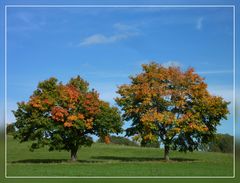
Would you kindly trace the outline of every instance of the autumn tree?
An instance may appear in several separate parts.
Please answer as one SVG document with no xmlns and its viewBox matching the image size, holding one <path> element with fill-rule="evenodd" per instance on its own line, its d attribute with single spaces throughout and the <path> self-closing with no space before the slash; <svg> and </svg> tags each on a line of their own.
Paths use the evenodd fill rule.
<svg viewBox="0 0 240 183">
<path fill-rule="evenodd" d="M 56 78 L 51 78 L 39 83 L 37 88 L 33 93 L 33 94 L 27 102 L 18 103 L 18 109 L 12 112 L 15 114 L 17 131 L 16 131 L 14 136 L 22 142 L 27 141 L 33 141 L 30 150 L 33 150 L 45 146 L 49 146 L 49 151 L 56 150 L 66 150 L 71 152 L 71 160 L 76 162 L 78 149 L 82 146 L 90 146 L 93 142 L 90 135 L 96 135 L 101 137 L 105 137 L 107 144 L 108 142 L 108 137 L 110 133 L 117 133 L 121 132 L 122 121 L 118 109 L 109 105 L 108 103 L 100 100 L 99 95 L 95 90 L 89 90 L 88 83 L 78 76 L 78 77 L 71 79 L 67 84 L 59 83 Z"/>
<path fill-rule="evenodd" d="M 221 97 L 212 95 L 207 91 L 207 85 L 204 81 L 204 78 L 200 77 L 192 67 L 183 72 L 179 67 L 172 66 L 166 67 L 156 63 L 142 64 L 143 72 L 135 76 L 130 76 L 131 84 L 127 84 L 120 86 L 117 92 L 120 96 L 115 100 L 124 112 L 123 116 L 124 120 L 132 121 L 131 127 L 127 129 L 127 136 L 138 135 L 145 141 L 156 141 L 160 140 L 164 146 L 164 156 L 165 160 L 169 160 L 169 153 L 170 149 L 182 151 L 191 151 L 196 150 L 199 144 L 209 142 L 216 132 L 216 128 L 220 123 L 220 119 L 226 119 L 228 112 L 227 106 L 229 103 L 225 101 Z"/>
</svg>

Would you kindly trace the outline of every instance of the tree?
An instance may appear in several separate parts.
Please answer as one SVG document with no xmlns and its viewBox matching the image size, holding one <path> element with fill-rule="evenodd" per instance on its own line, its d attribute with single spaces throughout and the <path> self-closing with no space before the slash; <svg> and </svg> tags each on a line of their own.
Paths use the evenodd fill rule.
<svg viewBox="0 0 240 183">
<path fill-rule="evenodd" d="M 12 113 L 14 113 L 16 120 L 16 126 L 18 130 L 16 131 L 14 136 L 22 142 L 27 141 L 33 141 L 30 150 L 33 150 L 45 146 L 49 146 L 49 151 L 58 150 L 66 150 L 71 152 L 71 160 L 76 162 L 78 149 L 82 146 L 90 146 L 93 142 L 90 135 L 95 135 L 107 138 L 108 134 L 113 133 L 120 133 L 121 131 L 122 122 L 119 111 L 115 107 L 111 107 L 108 103 L 100 100 L 98 93 L 94 90 L 89 90 L 88 83 L 78 76 L 78 77 L 72 79 L 66 84 L 58 83 L 57 78 L 51 78 L 39 83 L 37 88 L 33 93 L 28 102 L 24 102 L 18 103 L 18 109 Z"/>
<path fill-rule="evenodd" d="M 182 151 L 192 151 L 196 149 L 200 143 L 207 143 L 214 135 L 216 131 L 216 126 L 220 124 L 220 119 L 226 119 L 228 112 L 227 106 L 229 103 L 225 101 L 221 97 L 212 95 L 207 91 L 207 85 L 202 77 L 195 73 L 194 69 L 190 68 L 185 71 L 181 71 L 179 67 L 172 66 L 166 67 L 156 63 L 142 64 L 143 72 L 135 76 L 130 76 L 131 83 L 120 86 L 117 92 L 120 96 L 115 99 L 124 112 L 123 119 L 128 121 L 132 120 L 132 126 L 127 129 L 127 136 L 140 135 L 143 140 L 147 140 L 156 141 L 160 140 L 164 146 L 164 156 L 165 160 L 169 160 L 169 153 L 170 149 Z"/>
</svg>

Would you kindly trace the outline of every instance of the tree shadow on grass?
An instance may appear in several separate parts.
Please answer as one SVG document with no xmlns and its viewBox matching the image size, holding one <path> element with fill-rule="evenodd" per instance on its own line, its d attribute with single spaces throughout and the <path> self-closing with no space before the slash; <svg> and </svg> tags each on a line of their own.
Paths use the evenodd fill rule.
<svg viewBox="0 0 240 183">
<path fill-rule="evenodd" d="M 66 159 L 25 159 L 23 160 L 11 161 L 11 163 L 37 163 L 35 164 L 42 163 L 98 163 L 103 161 L 97 160 L 78 160 L 75 162 L 70 161 L 72 160 Z"/>
<path fill-rule="evenodd" d="M 90 157 L 93 159 L 106 160 L 116 160 L 124 162 L 139 162 L 150 161 L 154 161 L 165 162 L 165 159 L 164 158 L 148 157 L 127 157 L 111 156 L 94 156 Z M 168 162 L 191 162 L 198 161 L 197 159 L 185 158 L 170 158 L 170 161 Z"/>
<path fill-rule="evenodd" d="M 161 162 L 165 162 L 164 158 L 150 157 L 128 157 L 110 156 L 93 156 L 90 158 L 94 160 L 78 160 L 75 162 L 70 161 L 72 160 L 66 159 L 26 159 L 22 160 L 12 161 L 9 163 L 31 163 L 35 164 L 60 163 L 89 163 L 100 163 L 112 160 L 124 162 L 144 162 L 148 161 Z M 197 159 L 183 158 L 171 158 L 169 162 L 191 162 L 198 161 Z"/>
</svg>

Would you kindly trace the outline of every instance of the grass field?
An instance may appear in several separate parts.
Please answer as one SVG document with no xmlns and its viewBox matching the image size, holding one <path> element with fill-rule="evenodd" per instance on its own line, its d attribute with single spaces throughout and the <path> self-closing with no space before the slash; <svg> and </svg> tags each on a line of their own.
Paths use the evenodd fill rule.
<svg viewBox="0 0 240 183">
<path fill-rule="evenodd" d="M 70 155 L 67 151 L 57 152 L 48 152 L 46 148 L 37 150 L 33 152 L 28 151 L 29 142 L 20 144 L 10 136 L 8 136 L 7 151 L 7 176 L 233 176 L 233 158 L 232 154 L 198 152 L 189 153 L 171 152 L 170 155 L 171 161 L 166 162 L 162 159 L 163 155 L 162 149 L 150 148 L 131 147 L 125 146 L 100 144 L 96 143 L 91 147 L 85 147 L 80 149 L 78 156 L 79 161 L 75 163 L 72 163 L 68 161 Z"/>
</svg>

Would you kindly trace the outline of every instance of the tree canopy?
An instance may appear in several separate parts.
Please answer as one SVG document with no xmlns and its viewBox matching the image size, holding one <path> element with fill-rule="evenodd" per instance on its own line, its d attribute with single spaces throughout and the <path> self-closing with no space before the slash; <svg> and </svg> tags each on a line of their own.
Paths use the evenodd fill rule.
<svg viewBox="0 0 240 183">
<path fill-rule="evenodd" d="M 12 112 L 15 114 L 17 131 L 16 131 L 14 136 L 22 142 L 30 140 L 32 141 L 31 150 L 33 150 L 44 146 L 48 146 L 50 151 L 55 150 L 64 150 L 71 151 L 71 156 L 72 160 L 76 160 L 79 147 L 84 146 L 90 146 L 93 142 L 90 135 L 96 135 L 101 137 L 105 137 L 107 143 L 109 133 L 120 133 L 122 130 L 122 122 L 119 110 L 115 107 L 111 107 L 108 103 L 99 99 L 99 94 L 94 90 L 89 90 L 88 83 L 78 76 L 78 77 L 72 79 L 66 84 L 61 83 L 54 77 L 39 83 L 37 88 L 30 97 L 29 101 L 18 103 L 18 109 Z"/>
<path fill-rule="evenodd" d="M 169 150 L 172 149 L 183 151 L 192 151 L 196 149 L 200 143 L 207 143 L 213 136 L 216 132 L 216 127 L 220 124 L 220 120 L 227 118 L 228 110 L 227 106 L 229 103 L 225 101 L 221 97 L 212 95 L 207 91 L 207 85 L 204 81 L 204 78 L 200 77 L 192 67 L 183 72 L 179 67 L 172 66 L 166 67 L 159 64 L 153 62 L 151 64 L 142 64 L 143 72 L 137 75 L 130 77 L 131 83 L 120 86 L 117 92 L 120 96 L 115 100 L 124 112 L 123 119 L 128 121 L 132 121 L 131 127 L 127 129 L 127 136 L 137 135 L 141 136 L 144 141 L 156 141 L 160 140 L 165 146 L 165 159 L 169 160 Z"/>
</svg>

